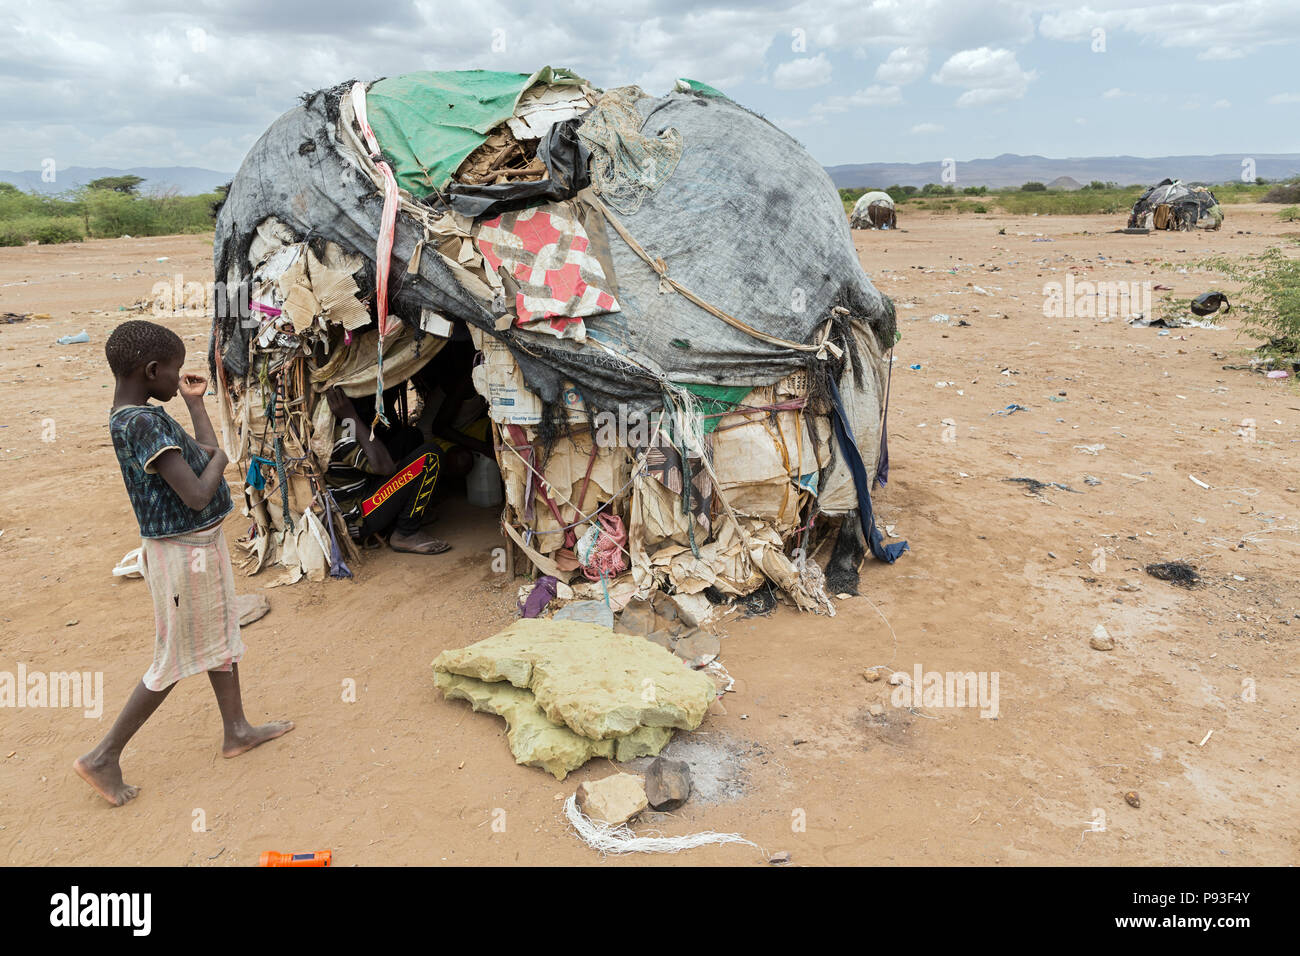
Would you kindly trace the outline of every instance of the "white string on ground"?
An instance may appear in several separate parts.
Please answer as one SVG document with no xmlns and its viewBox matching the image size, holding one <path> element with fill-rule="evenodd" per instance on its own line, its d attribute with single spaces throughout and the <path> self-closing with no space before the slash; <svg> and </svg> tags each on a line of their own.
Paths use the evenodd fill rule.
<svg viewBox="0 0 1300 956">
<path fill-rule="evenodd" d="M 570 794 L 564 805 L 565 816 L 583 841 L 590 847 L 602 853 L 622 854 L 635 852 L 656 853 L 673 853 L 710 844 L 741 844 L 753 847 L 766 857 L 766 851 L 735 833 L 721 833 L 708 831 L 673 837 L 660 836 L 652 837 L 639 837 L 625 824 L 614 827 L 593 820 L 577 809 L 575 796 Z"/>
<path fill-rule="evenodd" d="M 871 665 L 866 668 L 866 670 L 876 670 L 889 667 L 897 657 L 898 653 L 899 643 L 897 636 L 891 624 L 888 619 L 878 607 L 864 594 L 858 595 L 863 598 L 881 618 L 889 629 L 893 643 L 893 648 L 894 652 L 889 661 L 883 664 Z"/>
</svg>

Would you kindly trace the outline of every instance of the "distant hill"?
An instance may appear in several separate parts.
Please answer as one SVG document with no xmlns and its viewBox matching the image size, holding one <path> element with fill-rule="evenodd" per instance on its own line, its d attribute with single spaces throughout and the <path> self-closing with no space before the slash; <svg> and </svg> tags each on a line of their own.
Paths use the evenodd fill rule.
<svg viewBox="0 0 1300 956">
<path fill-rule="evenodd" d="M 1015 187 L 1031 181 L 1047 183 L 1049 189 L 1074 189 L 1094 180 L 1129 185 L 1150 185 L 1166 177 L 1192 182 L 1218 183 L 1240 180 L 1243 156 L 1237 153 L 1208 156 L 1053 158 L 1004 154 L 993 158 L 956 162 L 956 186 Z M 70 167 L 58 170 L 55 183 L 43 183 L 40 171 L 0 172 L 0 182 L 9 182 L 26 191 L 55 194 L 101 177 L 131 174 L 144 178 L 140 191 L 174 188 L 184 195 L 207 193 L 230 181 L 234 174 L 192 166 L 116 168 L 102 167 Z M 923 186 L 928 183 L 944 183 L 941 160 L 923 163 L 868 163 L 825 167 L 837 188 L 883 188 L 893 185 Z M 1256 175 L 1271 180 L 1286 179 L 1300 175 L 1300 153 L 1253 155 Z"/>
<path fill-rule="evenodd" d="M 1095 181 L 1112 181 L 1122 185 L 1153 184 L 1166 177 L 1192 182 L 1220 183 L 1241 180 L 1243 153 L 1207 156 L 1178 156 L 1147 158 L 1129 156 L 1055 159 L 1045 157 L 1004 154 L 993 158 L 956 162 L 956 183 L 957 188 L 983 185 L 992 188 L 1018 186 L 1031 181 L 1048 183 L 1061 178 L 1069 178 L 1080 184 Z M 941 160 L 923 163 L 872 163 L 831 166 L 826 169 L 836 186 L 842 188 L 882 188 L 894 185 L 922 186 L 928 183 L 944 184 Z M 1254 154 L 1255 175 L 1271 180 L 1284 179 L 1300 175 L 1300 154 Z"/>
<path fill-rule="evenodd" d="M 8 182 L 25 191 L 50 194 L 62 192 L 106 176 L 136 175 L 145 180 L 138 188 L 141 193 L 174 188 L 184 195 L 195 195 L 214 191 L 216 187 L 226 184 L 233 178 L 233 174 L 195 167 L 180 166 L 166 167 L 135 167 L 131 168 L 81 167 L 74 166 L 56 170 L 55 182 L 43 182 L 41 171 L 26 171 L 14 172 L 0 170 L 0 182 Z"/>
</svg>

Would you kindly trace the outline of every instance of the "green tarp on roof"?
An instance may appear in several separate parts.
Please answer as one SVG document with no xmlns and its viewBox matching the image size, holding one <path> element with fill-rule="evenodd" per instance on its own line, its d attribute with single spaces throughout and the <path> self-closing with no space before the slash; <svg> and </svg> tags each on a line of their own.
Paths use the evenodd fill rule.
<svg viewBox="0 0 1300 956">
<path fill-rule="evenodd" d="M 720 97 L 730 99 L 725 94 L 713 87 L 700 81 L 687 78 L 679 78 L 677 81 L 677 89 L 684 92 L 689 91 L 700 93 L 704 95 Z"/>
<path fill-rule="evenodd" d="M 521 94 L 538 82 L 569 87 L 586 82 L 569 70 L 546 67 L 533 74 L 490 71 L 425 71 L 388 78 L 374 83 L 367 92 L 367 117 L 383 152 L 392 165 L 397 184 L 419 199 L 446 185 L 465 158 L 486 140 L 486 134 L 513 114 Z"/>
</svg>

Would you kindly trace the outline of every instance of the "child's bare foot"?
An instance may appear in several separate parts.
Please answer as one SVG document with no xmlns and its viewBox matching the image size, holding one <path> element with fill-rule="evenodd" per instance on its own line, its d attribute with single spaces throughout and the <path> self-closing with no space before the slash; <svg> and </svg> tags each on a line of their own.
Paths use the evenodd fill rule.
<svg viewBox="0 0 1300 956">
<path fill-rule="evenodd" d="M 264 725 L 256 726 L 245 726 L 244 730 L 234 735 L 227 735 L 222 748 L 223 757 L 229 758 L 237 756 L 261 744 L 284 735 L 293 729 L 295 725 L 292 721 L 275 721 Z"/>
<path fill-rule="evenodd" d="M 74 761 L 74 771 L 111 804 L 116 807 L 120 807 L 137 795 L 140 788 L 125 784 L 118 759 L 95 758 L 93 751 Z"/>
</svg>

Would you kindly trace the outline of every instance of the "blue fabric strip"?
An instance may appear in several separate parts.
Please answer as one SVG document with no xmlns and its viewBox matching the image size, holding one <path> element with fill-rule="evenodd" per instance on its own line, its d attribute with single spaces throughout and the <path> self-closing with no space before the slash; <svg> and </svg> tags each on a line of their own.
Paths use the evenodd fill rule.
<svg viewBox="0 0 1300 956">
<path fill-rule="evenodd" d="M 843 454 L 852 472 L 859 505 L 859 516 L 864 536 L 874 557 L 892 565 L 903 552 L 910 550 L 906 541 L 884 545 L 883 536 L 876 525 L 870 496 L 869 481 L 861 454 L 849 429 L 841 397 L 837 385 L 832 378 L 830 385 L 834 405 L 833 428 Z"/>
</svg>

